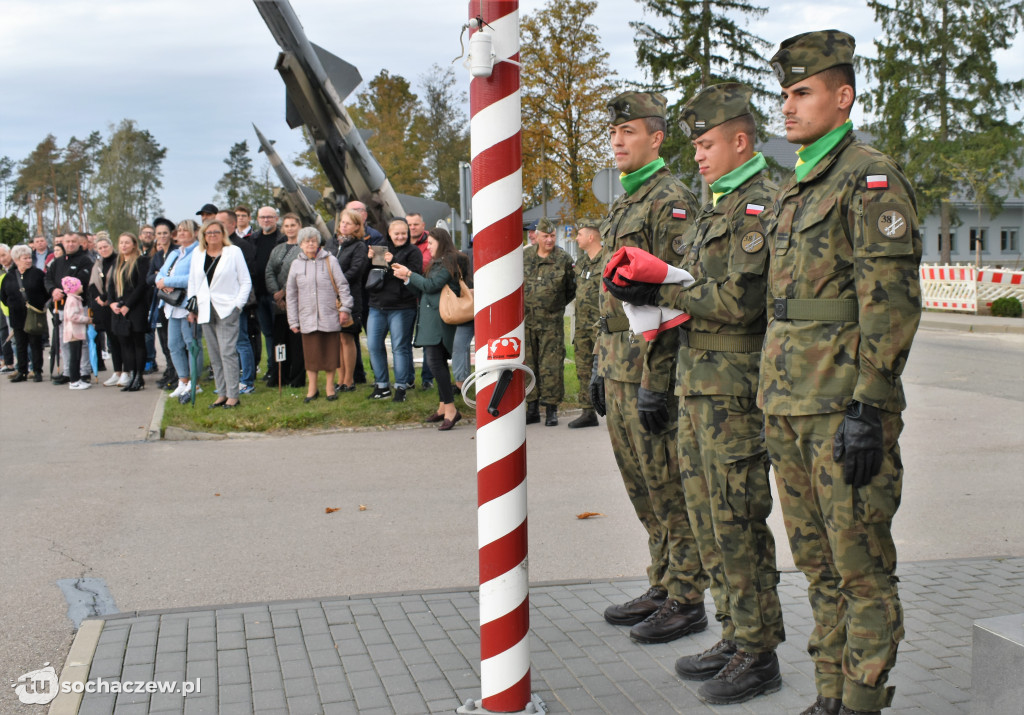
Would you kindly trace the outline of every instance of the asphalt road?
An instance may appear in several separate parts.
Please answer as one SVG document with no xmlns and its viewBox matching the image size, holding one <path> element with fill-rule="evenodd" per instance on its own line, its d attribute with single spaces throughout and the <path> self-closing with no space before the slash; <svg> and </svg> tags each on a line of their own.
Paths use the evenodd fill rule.
<svg viewBox="0 0 1024 715">
<path fill-rule="evenodd" d="M 143 442 L 158 395 L 153 389 L 131 394 L 98 387 L 80 394 L 49 385 L 13 384 L 0 383 L 0 562 L 5 581 L 0 597 L 0 678 L 8 682 L 44 663 L 62 664 L 74 633 L 57 580 L 84 576 L 104 579 L 120 611 L 467 586 L 477 583 L 475 430 L 463 424 L 448 434 L 420 428 L 378 432 L 341 433 L 208 442 Z M 1024 492 L 1019 485 L 1024 474 L 1024 335 L 977 334 L 924 328 L 919 332 L 905 376 L 909 405 L 902 445 L 906 473 L 903 503 L 894 527 L 902 561 L 1024 554 Z M 532 425 L 527 432 L 531 582 L 642 576 L 646 558 L 645 537 L 627 501 L 604 429 L 569 430 Z M 773 515 L 782 566 L 792 566 L 778 510 Z M 14 697 L 1 697 L 0 713 L 19 707 Z M 578 521 L 576 513 L 601 512 L 601 517 Z"/>
</svg>

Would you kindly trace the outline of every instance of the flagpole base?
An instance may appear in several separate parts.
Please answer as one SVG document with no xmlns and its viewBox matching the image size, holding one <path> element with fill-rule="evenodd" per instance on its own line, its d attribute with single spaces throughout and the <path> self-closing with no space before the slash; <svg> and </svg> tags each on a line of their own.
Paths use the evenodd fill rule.
<svg viewBox="0 0 1024 715">
<path fill-rule="evenodd" d="M 525 705 L 525 709 L 511 713 L 501 713 L 500 715 L 535 715 L 547 713 L 547 709 L 545 703 L 535 694 L 531 694 L 531 701 Z M 471 699 L 467 699 L 465 703 L 456 710 L 457 715 L 499 715 L 499 714 L 486 709 L 482 706 L 482 701 L 478 701 Z"/>
</svg>

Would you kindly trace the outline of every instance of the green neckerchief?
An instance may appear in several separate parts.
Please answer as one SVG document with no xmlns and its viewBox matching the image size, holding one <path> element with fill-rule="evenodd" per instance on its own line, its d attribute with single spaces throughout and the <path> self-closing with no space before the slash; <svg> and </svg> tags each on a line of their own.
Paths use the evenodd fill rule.
<svg viewBox="0 0 1024 715">
<path fill-rule="evenodd" d="M 797 151 L 798 159 L 795 170 L 798 181 L 803 179 L 816 165 L 819 161 L 831 151 L 853 127 L 852 120 L 848 119 L 844 124 L 821 137 L 809 146 L 802 147 Z"/>
<path fill-rule="evenodd" d="M 665 161 L 660 157 L 636 171 L 629 174 L 622 173 L 619 177 L 627 195 L 631 195 L 637 191 L 650 177 L 660 169 L 665 166 Z"/>
<path fill-rule="evenodd" d="M 713 206 L 717 206 L 719 199 L 738 188 L 750 178 L 767 169 L 767 163 L 762 153 L 756 152 L 750 160 L 721 177 L 711 184 L 710 188 L 713 194 Z"/>
</svg>

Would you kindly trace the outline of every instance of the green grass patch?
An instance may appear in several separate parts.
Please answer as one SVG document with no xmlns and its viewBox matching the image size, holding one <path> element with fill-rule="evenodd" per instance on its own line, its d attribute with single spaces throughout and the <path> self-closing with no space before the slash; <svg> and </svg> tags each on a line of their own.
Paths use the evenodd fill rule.
<svg viewBox="0 0 1024 715">
<path fill-rule="evenodd" d="M 329 402 L 325 399 L 324 378 L 320 375 L 320 398 L 307 404 L 303 402 L 307 388 L 282 387 L 279 395 L 277 387 L 266 387 L 263 379 L 257 379 L 255 393 L 240 396 L 241 407 L 233 409 L 209 409 L 209 405 L 217 398 L 212 380 L 200 380 L 204 392 L 196 394 L 196 404 L 180 404 L 177 399 L 167 399 L 161 428 L 175 427 L 190 431 L 222 434 L 230 432 L 284 432 L 298 430 L 326 430 L 342 428 L 386 428 L 395 426 L 420 424 L 438 405 L 439 399 L 436 386 L 428 390 L 416 389 L 408 391 L 406 403 L 395 403 L 392 399 L 376 400 L 367 399 L 373 385 L 357 385 L 357 391 L 340 393 L 337 401 Z M 574 363 L 567 361 L 565 365 L 565 400 L 561 406 L 564 410 L 578 406 L 578 383 Z M 459 395 L 454 402 L 465 418 L 473 419 L 474 415 Z M 363 349 L 364 368 L 372 379 L 367 352 Z"/>
</svg>

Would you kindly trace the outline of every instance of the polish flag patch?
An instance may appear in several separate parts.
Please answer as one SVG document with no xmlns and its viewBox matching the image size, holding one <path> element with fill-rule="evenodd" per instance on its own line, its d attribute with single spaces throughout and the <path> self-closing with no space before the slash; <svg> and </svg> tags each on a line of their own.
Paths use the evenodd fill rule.
<svg viewBox="0 0 1024 715">
<path fill-rule="evenodd" d="M 764 206 L 755 204 L 746 204 L 745 215 L 751 215 L 755 216 L 760 214 L 764 210 Z"/>
<path fill-rule="evenodd" d="M 672 213 L 672 217 L 675 219 L 680 219 L 685 220 L 687 217 L 687 211 L 682 208 L 673 208 Z"/>
<path fill-rule="evenodd" d="M 887 175 L 870 175 L 866 177 L 867 184 L 867 188 L 872 189 L 884 189 L 888 188 L 888 179 Z"/>
</svg>

